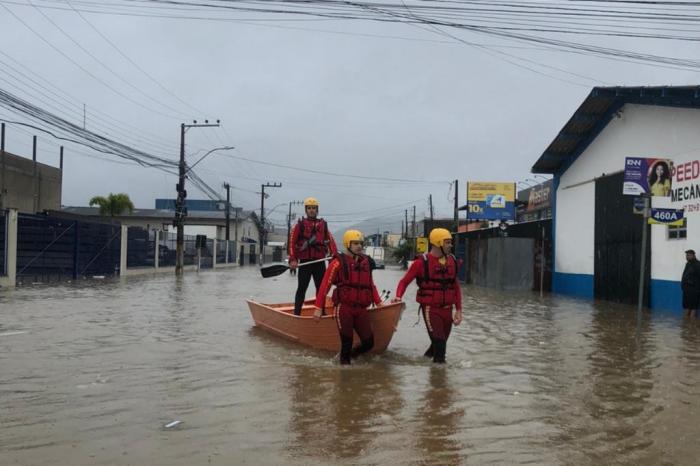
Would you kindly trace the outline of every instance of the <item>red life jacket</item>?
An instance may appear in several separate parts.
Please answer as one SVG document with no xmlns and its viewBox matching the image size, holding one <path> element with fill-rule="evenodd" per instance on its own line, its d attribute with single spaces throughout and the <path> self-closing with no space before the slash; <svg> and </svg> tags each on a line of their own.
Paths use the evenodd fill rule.
<svg viewBox="0 0 700 466">
<path fill-rule="evenodd" d="M 312 220 L 305 217 L 298 221 L 298 234 L 294 246 L 297 259 L 302 260 L 311 260 L 320 259 L 326 257 L 328 240 L 329 236 L 327 224 L 323 219 Z"/>
<path fill-rule="evenodd" d="M 446 262 L 444 265 L 440 263 L 438 258 L 424 254 L 416 257 L 416 260 L 422 261 L 424 267 L 422 276 L 417 277 L 418 290 L 416 300 L 419 304 L 433 306 L 455 305 L 457 301 L 457 295 L 454 289 L 454 284 L 457 274 L 458 265 L 456 259 L 453 255 L 446 256 Z"/>
<path fill-rule="evenodd" d="M 342 253 L 335 255 L 340 262 L 340 267 L 334 278 L 333 283 L 336 287 L 333 292 L 332 297 L 334 305 L 341 304 L 351 306 L 368 307 L 373 301 L 372 276 L 369 257 L 363 254 L 359 254 L 360 259 L 356 261 Z"/>
</svg>

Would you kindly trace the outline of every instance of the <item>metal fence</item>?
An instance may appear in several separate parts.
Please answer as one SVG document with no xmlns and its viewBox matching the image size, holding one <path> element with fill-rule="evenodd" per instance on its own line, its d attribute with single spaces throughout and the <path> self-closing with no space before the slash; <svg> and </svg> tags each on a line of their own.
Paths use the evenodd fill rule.
<svg viewBox="0 0 700 466">
<path fill-rule="evenodd" d="M 176 234 L 172 233 L 162 232 L 159 244 L 159 266 L 161 267 L 176 266 Z"/>
<path fill-rule="evenodd" d="M 227 251 L 226 250 L 227 241 L 223 240 L 221 241 L 217 241 L 216 260 L 217 264 L 224 263 L 226 262 L 226 255 Z"/>
<path fill-rule="evenodd" d="M 121 229 L 119 225 L 104 223 L 89 222 L 39 215 L 18 214 L 17 247 L 17 278 L 23 281 L 31 280 L 44 282 L 86 276 L 117 274 L 119 270 Z"/>
<path fill-rule="evenodd" d="M 201 249 L 201 259 L 200 266 L 203 268 L 213 268 L 213 253 L 214 249 L 213 244 L 213 239 L 207 239 L 205 247 Z"/>
<path fill-rule="evenodd" d="M 6 238 L 6 227 L 7 217 L 4 211 L 0 211 L 0 275 L 7 275 L 6 266 L 7 245 Z"/>
<path fill-rule="evenodd" d="M 235 241 L 217 240 L 216 251 L 216 264 L 223 264 L 228 263 L 232 264 L 237 263 L 238 257 L 237 243 Z M 228 243 L 228 249 L 226 248 Z"/>
<path fill-rule="evenodd" d="M 229 244 L 228 249 L 228 262 L 231 263 L 237 263 L 238 255 L 238 249 L 237 242 L 233 241 L 228 241 Z"/>
<path fill-rule="evenodd" d="M 150 267 L 155 267 L 155 231 L 149 231 L 139 227 L 129 227 L 127 230 L 127 268 Z"/>
<path fill-rule="evenodd" d="M 159 242 L 159 267 L 176 266 L 177 234 L 175 233 L 161 232 L 161 238 Z M 195 264 L 197 255 L 196 250 L 195 236 L 185 235 L 184 238 L 184 265 L 191 265 Z"/>
</svg>

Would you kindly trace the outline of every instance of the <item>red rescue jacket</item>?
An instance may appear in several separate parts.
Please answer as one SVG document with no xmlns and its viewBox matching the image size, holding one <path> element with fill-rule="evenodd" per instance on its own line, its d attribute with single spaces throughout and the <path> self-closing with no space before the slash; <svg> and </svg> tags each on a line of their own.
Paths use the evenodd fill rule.
<svg viewBox="0 0 700 466">
<path fill-rule="evenodd" d="M 337 251 L 332 237 L 328 229 L 327 223 L 322 219 L 317 219 L 313 220 L 305 217 L 298 221 L 293 230 L 292 235 L 289 254 L 290 260 L 300 260 L 302 261 L 320 259 L 326 256 L 328 252 L 334 255 Z"/>
<path fill-rule="evenodd" d="M 416 278 L 419 289 L 417 293 L 416 300 L 419 304 L 430 306 L 441 306 L 458 304 L 460 300 L 455 285 L 458 266 L 456 258 L 452 255 L 446 256 L 446 263 L 441 265 L 438 259 L 427 254 L 423 254 L 415 258 L 423 264 L 423 273 Z"/>
<path fill-rule="evenodd" d="M 334 305 L 342 304 L 348 306 L 356 306 L 367 307 L 374 301 L 373 292 L 373 283 L 369 257 L 360 253 L 360 260 L 356 261 L 342 253 L 335 256 L 340 262 L 340 267 L 332 282 L 336 287 L 333 292 L 332 297 Z"/>
</svg>

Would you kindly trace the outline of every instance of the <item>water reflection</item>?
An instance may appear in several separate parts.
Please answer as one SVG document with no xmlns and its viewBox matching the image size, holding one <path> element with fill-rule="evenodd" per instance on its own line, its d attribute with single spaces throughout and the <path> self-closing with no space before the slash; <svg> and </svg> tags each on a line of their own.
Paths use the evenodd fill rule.
<svg viewBox="0 0 700 466">
<path fill-rule="evenodd" d="M 370 454 L 377 436 L 396 430 L 395 419 L 404 404 L 399 389 L 400 381 L 392 368 L 380 362 L 375 361 L 368 363 L 359 363 L 349 368 L 295 365 L 290 383 L 291 395 L 290 406 L 291 412 L 290 429 L 295 435 L 291 445 L 292 455 L 298 457 L 307 456 L 326 461 L 330 458 L 349 460 Z"/>
<path fill-rule="evenodd" d="M 437 464 L 446 465 L 459 464 L 461 445 L 456 439 L 460 420 L 464 415 L 464 410 L 455 406 L 458 394 L 450 379 L 447 367 L 440 367 L 430 366 L 429 371 L 428 385 L 421 399 L 421 405 L 418 411 L 418 424 L 416 444 L 423 458 L 420 464 Z"/>
<path fill-rule="evenodd" d="M 589 368 L 590 395 L 583 400 L 590 417 L 587 435 L 584 441 L 588 446 L 592 457 L 604 461 L 612 453 L 626 450 L 629 459 L 635 458 L 635 450 L 640 451 L 651 444 L 652 440 L 640 432 L 640 428 L 652 413 L 651 393 L 654 387 L 652 354 L 656 351 L 656 344 L 651 334 L 652 326 L 648 315 L 644 316 L 637 336 L 635 310 L 630 306 L 596 303 L 592 316 L 590 334 L 593 340 L 592 350 L 588 356 Z"/>
</svg>

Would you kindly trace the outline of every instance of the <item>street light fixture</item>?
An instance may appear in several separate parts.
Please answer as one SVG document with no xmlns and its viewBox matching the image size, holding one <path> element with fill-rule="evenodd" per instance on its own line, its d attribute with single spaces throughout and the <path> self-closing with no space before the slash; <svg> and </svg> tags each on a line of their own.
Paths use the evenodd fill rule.
<svg viewBox="0 0 700 466">
<path fill-rule="evenodd" d="M 224 147 L 220 147 L 212 149 L 206 153 L 199 159 L 193 164 L 187 168 L 186 173 L 190 171 L 205 158 L 212 153 L 217 151 L 228 150 L 232 150 L 236 148 L 233 146 L 222 146 Z"/>
</svg>

